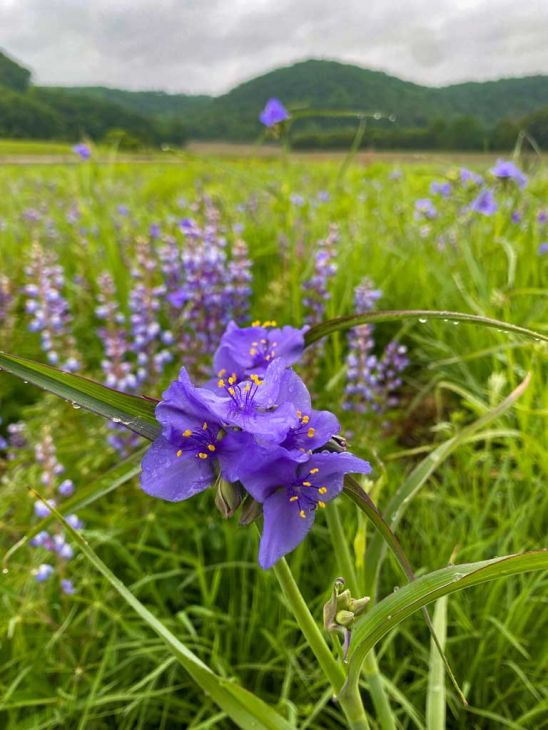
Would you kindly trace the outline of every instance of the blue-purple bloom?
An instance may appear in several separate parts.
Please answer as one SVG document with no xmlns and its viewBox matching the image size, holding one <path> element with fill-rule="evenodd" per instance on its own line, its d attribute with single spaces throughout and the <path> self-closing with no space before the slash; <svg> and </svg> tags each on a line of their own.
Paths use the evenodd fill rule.
<svg viewBox="0 0 548 730">
<path fill-rule="evenodd" d="M 71 580 L 67 579 L 62 579 L 61 582 L 61 587 L 63 592 L 67 595 L 72 595 L 76 593 L 76 590 Z"/>
<path fill-rule="evenodd" d="M 501 180 L 511 180 L 515 182 L 521 190 L 527 185 L 527 176 L 511 161 L 506 161 L 499 159 L 490 171 L 492 175 Z"/>
<path fill-rule="evenodd" d="M 462 185 L 466 186 L 479 185 L 483 184 L 483 180 L 482 176 L 467 168 L 460 168 L 460 180 Z"/>
<path fill-rule="evenodd" d="M 437 217 L 437 211 L 430 198 L 423 198 L 417 200 L 415 204 L 415 218 L 419 220 L 422 216 L 428 219 L 433 219 Z"/>
<path fill-rule="evenodd" d="M 493 193 L 489 188 L 484 188 L 472 202 L 469 207 L 471 211 L 487 216 L 491 216 L 496 212 L 498 207 Z"/>
<path fill-rule="evenodd" d="M 300 358 L 304 349 L 304 336 L 305 328 L 299 329 L 288 326 L 278 328 L 276 321 L 266 321 L 262 323 L 258 319 L 249 327 L 241 328 L 231 321 L 221 339 L 220 345 L 214 356 L 214 369 L 218 377 L 234 373 L 240 378 L 255 373 L 262 376 L 270 363 L 276 358 L 281 357 L 288 366 L 296 363 Z"/>
<path fill-rule="evenodd" d="M 80 143 L 73 146 L 72 151 L 79 156 L 81 160 L 85 161 L 91 159 L 91 149 L 88 144 L 84 143 Z"/>
<path fill-rule="evenodd" d="M 451 183 L 447 181 L 441 182 L 433 181 L 430 186 L 430 191 L 432 194 L 436 194 L 446 198 L 450 197 L 452 188 L 451 187 Z"/>
<path fill-rule="evenodd" d="M 229 325 L 215 357 L 216 379 L 203 388 L 194 385 L 184 367 L 177 380 L 170 385 L 155 411 L 162 430 L 142 461 L 141 486 L 148 494 L 170 501 L 184 500 L 206 489 L 219 478 L 230 483 L 240 482 L 264 508 L 264 528 L 259 561 L 263 568 L 269 568 L 283 555 L 295 548 L 311 527 L 316 509 L 340 493 L 345 473 L 367 473 L 372 469 L 368 463 L 347 453 L 316 453 L 339 431 L 339 423 L 331 412 L 313 410 L 309 393 L 301 378 L 288 366 L 299 358 L 303 349 L 303 331 L 289 327 L 277 328 L 275 322 L 256 323 L 240 330 L 233 322 Z"/>
<path fill-rule="evenodd" d="M 539 245 L 538 249 L 538 253 L 539 255 L 543 255 L 548 253 L 548 242 L 544 242 Z"/>
<path fill-rule="evenodd" d="M 54 571 L 54 567 L 52 565 L 44 563 L 39 566 L 34 572 L 35 579 L 39 582 L 43 582 L 49 578 Z"/>
<path fill-rule="evenodd" d="M 276 98 L 270 98 L 267 102 L 264 109 L 259 116 L 261 123 L 267 127 L 272 127 L 289 119 L 289 114 L 280 100 Z"/>
</svg>

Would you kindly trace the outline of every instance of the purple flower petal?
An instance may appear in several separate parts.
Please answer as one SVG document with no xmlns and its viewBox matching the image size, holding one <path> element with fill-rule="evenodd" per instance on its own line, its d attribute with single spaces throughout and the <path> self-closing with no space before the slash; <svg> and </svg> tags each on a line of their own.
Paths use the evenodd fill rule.
<svg viewBox="0 0 548 730">
<path fill-rule="evenodd" d="M 270 568 L 283 556 L 297 547 L 302 541 L 312 526 L 315 518 L 315 512 L 311 511 L 307 513 L 304 519 L 299 516 L 299 510 L 295 510 L 282 489 L 269 497 L 263 505 L 264 525 L 260 543 L 259 558 L 259 564 L 264 569 Z"/>
<path fill-rule="evenodd" d="M 177 457 L 178 450 L 167 440 L 161 435 L 153 443 L 143 458 L 140 480 L 142 489 L 149 495 L 169 501 L 179 501 L 187 499 L 204 490 L 211 484 L 215 476 L 212 458 L 201 459 L 191 452 L 183 453 Z"/>
</svg>

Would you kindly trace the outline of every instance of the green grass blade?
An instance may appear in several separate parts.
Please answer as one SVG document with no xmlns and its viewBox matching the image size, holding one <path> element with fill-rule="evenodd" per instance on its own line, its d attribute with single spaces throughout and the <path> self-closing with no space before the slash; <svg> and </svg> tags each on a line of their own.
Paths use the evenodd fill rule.
<svg viewBox="0 0 548 730">
<path fill-rule="evenodd" d="M 507 323 L 486 317 L 464 313 L 449 311 L 425 310 L 388 310 L 384 311 L 375 311 L 357 315 L 351 315 L 328 320 L 312 327 L 305 333 L 305 342 L 307 346 L 335 332 L 346 330 L 359 325 L 371 323 L 407 320 L 438 320 L 473 324 L 495 329 L 501 332 L 520 335 L 538 341 L 548 342 L 548 337 L 527 328 Z"/>
<path fill-rule="evenodd" d="M 434 641 L 431 641 L 426 708 L 426 730 L 445 730 L 446 724 L 445 670 L 444 664 Z M 448 597 L 444 596 L 436 601 L 433 617 L 433 626 L 442 648 L 444 648 L 447 634 L 447 613 Z"/>
<path fill-rule="evenodd" d="M 229 680 L 219 677 L 197 656 L 182 643 L 170 630 L 139 601 L 120 579 L 116 577 L 81 535 L 71 527 L 57 510 L 53 509 L 53 514 L 61 522 L 66 533 L 70 535 L 85 556 L 143 621 L 166 645 L 169 650 L 205 693 L 210 696 L 223 711 L 241 728 L 253 730 L 294 730 L 293 726 L 260 698 Z M 40 495 L 33 490 L 35 496 L 40 499 Z"/>
<path fill-rule="evenodd" d="M 90 484 L 79 489 L 77 493 L 62 502 L 57 508 L 58 512 L 64 515 L 78 510 L 89 505 L 118 488 L 139 474 L 141 460 L 145 451 L 143 447 L 121 462 Z M 33 527 L 16 543 L 8 550 L 3 559 L 3 567 L 6 568 L 9 560 L 15 552 L 29 543 L 35 535 L 48 527 L 51 522 L 55 520 L 55 516 L 50 513 Z"/>
<path fill-rule="evenodd" d="M 464 428 L 457 434 L 440 445 L 416 466 L 395 493 L 384 510 L 386 514 L 391 515 L 390 528 L 395 531 L 412 499 L 424 485 L 436 469 L 438 469 L 457 447 L 482 428 L 488 425 L 509 410 L 520 396 L 524 393 L 530 382 L 531 377 L 529 373 L 519 386 L 494 408 L 490 410 L 474 422 Z M 367 549 L 366 564 L 372 568 L 366 576 L 366 591 L 368 595 L 375 596 L 377 592 L 378 577 L 386 552 L 385 542 L 386 535 L 378 533 L 373 535 Z"/>
<path fill-rule="evenodd" d="M 348 686 L 357 686 L 363 662 L 370 649 L 392 629 L 416 611 L 445 595 L 498 578 L 548 568 L 548 549 L 472 563 L 449 566 L 423 576 L 404 586 L 378 603 L 356 623 L 350 651 L 348 680 L 343 693 Z"/>
<path fill-rule="evenodd" d="M 107 387 L 90 379 L 74 374 L 65 372 L 48 365 L 0 351 L 0 368 L 25 381 L 37 386 L 87 410 L 119 423 L 136 433 L 150 440 L 154 440 L 161 431 L 154 415 L 156 400 L 124 393 Z"/>
</svg>

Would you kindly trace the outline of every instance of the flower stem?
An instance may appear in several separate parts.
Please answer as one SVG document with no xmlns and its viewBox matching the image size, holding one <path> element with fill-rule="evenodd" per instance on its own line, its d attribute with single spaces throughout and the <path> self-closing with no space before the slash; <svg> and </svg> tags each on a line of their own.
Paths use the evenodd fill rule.
<svg viewBox="0 0 548 730">
<path fill-rule="evenodd" d="M 348 537 L 344 532 L 340 516 L 338 504 L 334 501 L 329 506 L 326 512 L 329 529 L 338 564 L 338 568 L 353 596 L 357 598 L 361 597 L 361 589 L 348 543 Z M 395 720 L 385 690 L 379 670 L 374 650 L 370 650 L 364 662 L 364 672 L 377 717 L 382 730 L 395 730 Z M 359 690 L 356 685 L 352 690 L 359 698 Z"/>
<path fill-rule="evenodd" d="M 344 683 L 346 678 L 343 668 L 334 658 L 294 579 L 286 560 L 282 558 L 272 568 L 299 626 L 324 673 L 333 687 L 334 691 L 337 695 Z M 369 730 L 369 725 L 362 703 L 358 688 L 349 688 L 344 697 L 339 699 L 340 705 L 347 719 L 349 730 Z"/>
</svg>

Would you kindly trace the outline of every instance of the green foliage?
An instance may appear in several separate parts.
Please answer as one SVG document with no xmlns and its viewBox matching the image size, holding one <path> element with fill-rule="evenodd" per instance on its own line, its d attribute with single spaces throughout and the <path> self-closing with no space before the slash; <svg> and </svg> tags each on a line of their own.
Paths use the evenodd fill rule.
<svg viewBox="0 0 548 730">
<path fill-rule="evenodd" d="M 25 91 L 30 83 L 31 75 L 30 71 L 21 66 L 0 50 L 0 87 L 5 87 L 17 91 Z"/>
</svg>

